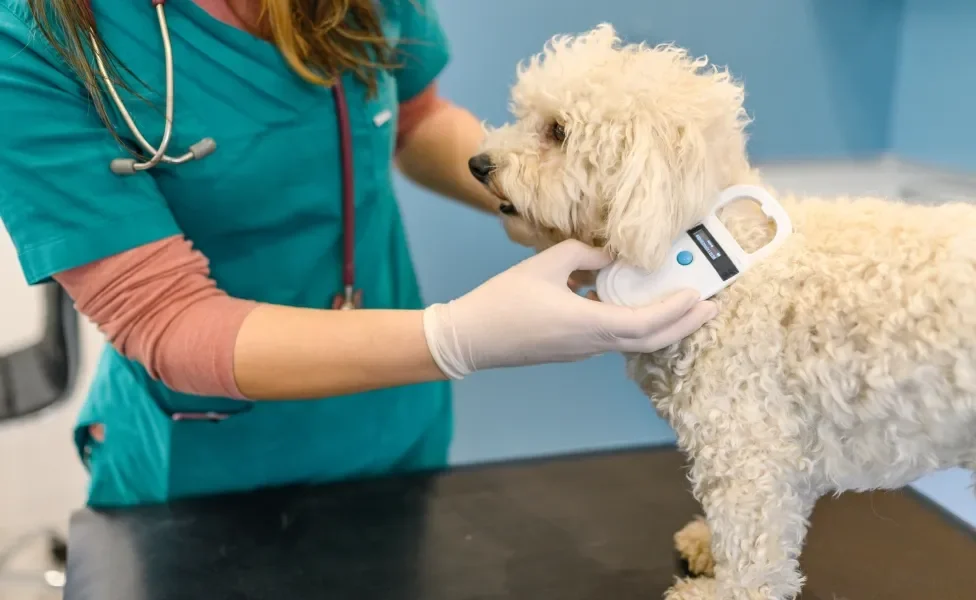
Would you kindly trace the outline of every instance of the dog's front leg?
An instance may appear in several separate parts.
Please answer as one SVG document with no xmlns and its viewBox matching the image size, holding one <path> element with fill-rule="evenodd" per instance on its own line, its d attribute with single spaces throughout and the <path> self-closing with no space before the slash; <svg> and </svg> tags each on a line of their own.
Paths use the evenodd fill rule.
<svg viewBox="0 0 976 600">
<path fill-rule="evenodd" d="M 744 459 L 741 471 L 702 480 L 702 501 L 711 533 L 717 595 L 720 600 L 790 600 L 799 594 L 804 580 L 799 567 L 799 559 L 815 497 L 796 488 L 790 483 L 803 480 L 788 469 L 782 468 L 762 456 Z"/>
<path fill-rule="evenodd" d="M 724 461 L 724 468 L 708 461 L 696 462 L 693 472 L 696 492 L 705 510 L 706 520 L 711 532 L 715 579 L 703 578 L 682 581 L 668 592 L 667 600 L 789 600 L 798 595 L 803 583 L 798 561 L 815 495 L 800 490 L 792 484 L 803 480 L 788 468 L 776 464 L 760 452 L 748 458 L 741 452 L 735 452 L 735 460 Z"/>
</svg>

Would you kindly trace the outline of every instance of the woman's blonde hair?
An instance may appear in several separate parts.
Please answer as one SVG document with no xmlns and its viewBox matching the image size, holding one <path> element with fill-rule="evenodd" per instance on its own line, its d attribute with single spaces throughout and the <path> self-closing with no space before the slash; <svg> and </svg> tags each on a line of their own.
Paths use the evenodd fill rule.
<svg viewBox="0 0 976 600">
<path fill-rule="evenodd" d="M 252 34 L 275 44 L 292 69 L 305 80 L 313 84 L 330 86 L 343 71 L 351 71 L 366 84 L 371 95 L 376 92 L 376 69 L 392 67 L 392 50 L 383 34 L 376 0 L 254 0 L 261 2 L 257 20 L 242 18 Z M 31 11 L 40 31 L 57 52 L 79 76 L 91 95 L 98 114 L 111 129 L 106 109 L 104 94 L 97 69 L 91 62 L 92 51 L 90 36 L 94 32 L 112 82 L 121 89 L 132 90 L 118 75 L 125 67 L 98 38 L 90 2 L 86 0 L 28 0 Z"/>
</svg>

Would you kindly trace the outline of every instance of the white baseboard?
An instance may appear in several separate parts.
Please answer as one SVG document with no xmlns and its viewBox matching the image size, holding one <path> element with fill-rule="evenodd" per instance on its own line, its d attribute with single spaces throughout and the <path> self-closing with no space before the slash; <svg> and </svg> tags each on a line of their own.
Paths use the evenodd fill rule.
<svg viewBox="0 0 976 600">
<path fill-rule="evenodd" d="M 911 202 L 938 203 L 949 201 L 963 201 L 976 202 L 976 173 L 968 173 L 907 161 L 894 155 L 881 155 L 874 158 L 846 160 L 773 161 L 756 165 L 764 178 L 779 191 L 804 195 L 833 196 L 878 196 L 896 198 Z"/>
</svg>

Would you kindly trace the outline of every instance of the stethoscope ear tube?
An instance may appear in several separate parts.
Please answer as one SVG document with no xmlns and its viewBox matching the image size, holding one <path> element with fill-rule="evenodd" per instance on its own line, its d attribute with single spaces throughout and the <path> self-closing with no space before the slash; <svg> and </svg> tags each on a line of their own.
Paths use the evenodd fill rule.
<svg viewBox="0 0 976 600">
<path fill-rule="evenodd" d="M 134 159 L 128 158 L 117 158 L 111 161 L 110 166 L 112 172 L 118 175 L 130 175 L 140 171 L 151 168 L 150 163 L 139 162 Z M 192 155 L 192 159 L 199 160 L 212 153 L 216 150 L 216 142 L 211 138 L 205 138 L 190 147 L 188 154 Z"/>
<path fill-rule="evenodd" d="M 99 72 L 108 92 L 126 124 L 140 146 L 153 156 L 148 160 L 141 162 L 131 158 L 119 158 L 111 161 L 110 168 L 113 173 L 120 175 L 129 175 L 150 169 L 162 162 L 170 164 L 180 164 L 205 157 L 216 150 L 216 142 L 211 138 L 206 138 L 191 146 L 188 152 L 178 157 L 170 157 L 166 153 L 172 137 L 174 114 L 174 75 L 172 47 L 164 9 L 165 0 L 151 0 L 157 14 L 164 52 L 166 86 L 165 101 L 165 123 L 162 139 L 158 149 L 153 147 L 141 133 L 121 99 L 106 69 L 97 38 L 94 31 L 89 32 L 92 49 Z"/>
</svg>

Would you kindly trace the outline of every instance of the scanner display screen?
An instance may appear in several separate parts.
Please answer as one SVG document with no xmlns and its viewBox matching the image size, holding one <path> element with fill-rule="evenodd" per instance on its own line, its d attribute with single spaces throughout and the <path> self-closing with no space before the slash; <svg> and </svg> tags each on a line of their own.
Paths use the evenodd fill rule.
<svg viewBox="0 0 976 600">
<path fill-rule="evenodd" d="M 721 246 L 714 238 L 704 225 L 699 225 L 688 232 L 698 247 L 706 256 L 710 264 L 724 282 L 738 274 L 738 270 Z"/>
<path fill-rule="evenodd" d="M 698 245 L 708 256 L 711 261 L 715 261 L 723 255 L 721 249 L 716 243 L 707 230 L 703 228 L 699 228 L 694 234 L 694 237 Z"/>
</svg>

